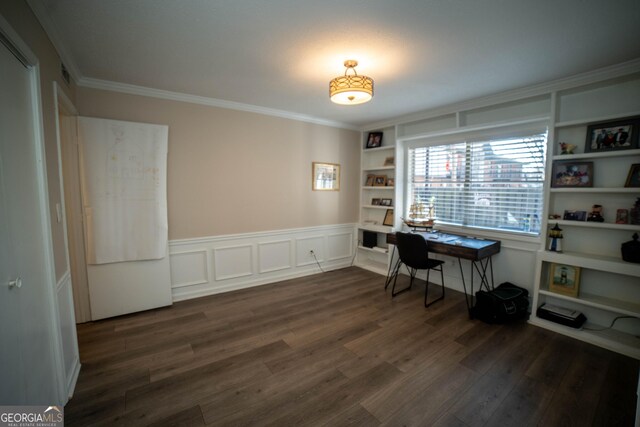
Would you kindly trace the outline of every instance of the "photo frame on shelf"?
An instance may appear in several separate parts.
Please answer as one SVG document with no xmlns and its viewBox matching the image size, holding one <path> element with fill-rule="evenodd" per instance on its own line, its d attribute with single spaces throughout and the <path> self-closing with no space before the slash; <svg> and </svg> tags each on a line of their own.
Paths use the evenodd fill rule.
<svg viewBox="0 0 640 427">
<path fill-rule="evenodd" d="M 393 213 L 393 209 L 388 209 L 386 212 L 383 222 L 383 225 L 388 226 L 393 226 L 393 220 L 394 222 Z"/>
<path fill-rule="evenodd" d="M 394 166 L 395 162 L 395 158 L 392 156 L 388 157 L 386 157 L 384 162 L 383 166 Z"/>
<path fill-rule="evenodd" d="M 312 191 L 340 191 L 340 165 L 334 163 L 312 162 Z"/>
<path fill-rule="evenodd" d="M 587 213 L 586 211 L 566 210 L 565 209 L 563 217 L 563 220 L 574 221 L 585 221 L 587 217 Z"/>
<path fill-rule="evenodd" d="M 388 198 L 382 198 L 380 201 L 380 205 L 383 206 L 392 206 L 392 199 Z"/>
<path fill-rule="evenodd" d="M 369 174 L 368 176 L 367 174 L 367 179 L 365 185 L 366 186 L 373 186 L 374 181 L 375 179 L 375 175 L 373 174 Z"/>
<path fill-rule="evenodd" d="M 378 175 L 374 177 L 373 187 L 374 186 L 386 186 L 387 178 L 387 176 L 385 175 Z"/>
<path fill-rule="evenodd" d="M 383 137 L 383 132 L 370 132 L 368 135 L 366 146 L 367 149 L 373 148 L 377 148 L 381 146 Z"/>
<path fill-rule="evenodd" d="M 579 293 L 580 277 L 580 267 L 563 264 L 550 263 L 549 291 L 563 295 L 574 297 L 577 297 Z"/>
<path fill-rule="evenodd" d="M 640 163 L 636 163 L 631 165 L 630 168 L 625 185 L 625 187 L 640 187 Z"/>
<path fill-rule="evenodd" d="M 593 152 L 604 152 L 637 148 L 639 116 L 630 118 L 592 124 L 588 126 L 584 153 Z"/>
<path fill-rule="evenodd" d="M 381 205 L 381 199 L 379 198 L 373 198 L 371 202 L 371 203 L 373 206 L 377 206 Z"/>
<path fill-rule="evenodd" d="M 395 182 L 395 179 L 391 177 L 389 178 L 387 178 L 386 185 L 387 186 L 393 187 Z"/>
<path fill-rule="evenodd" d="M 555 188 L 566 187 L 593 187 L 593 162 L 557 161 L 553 163 L 552 174 L 551 187 Z"/>
<path fill-rule="evenodd" d="M 617 209 L 616 214 L 616 219 L 615 223 L 618 224 L 628 224 L 629 222 L 629 210 L 627 209 Z"/>
</svg>

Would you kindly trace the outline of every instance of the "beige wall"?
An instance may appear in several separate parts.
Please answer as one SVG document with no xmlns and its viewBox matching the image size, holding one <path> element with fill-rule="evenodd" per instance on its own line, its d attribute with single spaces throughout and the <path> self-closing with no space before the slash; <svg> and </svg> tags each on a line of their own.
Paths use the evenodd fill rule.
<svg viewBox="0 0 640 427">
<path fill-rule="evenodd" d="M 42 106 L 49 198 L 50 205 L 49 210 L 51 220 L 56 276 L 59 280 L 67 269 L 66 257 L 64 243 L 64 233 L 63 224 L 56 221 L 56 203 L 61 203 L 61 196 L 58 164 L 56 130 L 56 120 L 53 91 L 53 82 L 57 81 L 70 99 L 74 100 L 74 88 L 69 86 L 62 80 L 60 72 L 61 67 L 59 58 L 55 49 L 26 2 L 17 0 L 0 1 L 0 14 L 4 17 L 37 57 L 39 62 Z"/>
<path fill-rule="evenodd" d="M 77 87 L 77 109 L 84 116 L 169 125 L 168 190 L 169 239 L 179 239 L 354 222 L 358 221 L 358 199 L 360 148 L 358 132 L 252 113 L 94 89 Z M 337 192 L 311 191 L 311 165 L 314 160 L 341 164 L 341 189 Z"/>
</svg>

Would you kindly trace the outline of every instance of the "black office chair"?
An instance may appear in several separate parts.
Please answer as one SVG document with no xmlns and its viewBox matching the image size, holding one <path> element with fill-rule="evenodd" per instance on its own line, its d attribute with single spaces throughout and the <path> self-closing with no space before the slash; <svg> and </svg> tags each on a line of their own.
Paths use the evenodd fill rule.
<svg viewBox="0 0 640 427">
<path fill-rule="evenodd" d="M 429 258 L 428 248 L 428 244 L 424 237 L 419 234 L 396 232 L 397 246 L 400 262 L 406 266 L 410 274 L 410 283 L 408 287 L 400 291 L 395 292 L 397 277 L 397 273 L 394 279 L 392 290 L 392 297 L 411 289 L 415 277 L 418 270 L 426 269 L 427 273 L 424 305 L 427 307 L 440 300 L 444 299 L 444 280 L 443 267 L 444 261 L 432 259 Z M 427 303 L 429 284 L 429 273 L 432 269 L 441 272 L 441 278 L 442 294 L 439 298 Z"/>
</svg>

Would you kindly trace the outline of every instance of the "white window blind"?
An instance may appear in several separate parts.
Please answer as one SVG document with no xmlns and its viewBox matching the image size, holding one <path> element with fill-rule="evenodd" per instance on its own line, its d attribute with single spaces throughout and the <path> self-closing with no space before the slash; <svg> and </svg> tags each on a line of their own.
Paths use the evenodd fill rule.
<svg viewBox="0 0 640 427">
<path fill-rule="evenodd" d="M 408 169 L 408 203 L 428 203 L 434 198 L 436 219 L 442 223 L 534 234 L 539 234 L 542 214 L 546 140 L 547 132 L 515 137 L 504 137 L 413 148 L 409 148 Z"/>
</svg>

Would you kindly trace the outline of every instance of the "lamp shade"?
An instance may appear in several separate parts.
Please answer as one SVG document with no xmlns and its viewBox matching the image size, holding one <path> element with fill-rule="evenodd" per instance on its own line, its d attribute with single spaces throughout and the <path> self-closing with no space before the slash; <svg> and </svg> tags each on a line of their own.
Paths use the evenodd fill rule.
<svg viewBox="0 0 640 427">
<path fill-rule="evenodd" d="M 331 80 L 329 86 L 330 98 L 332 102 L 344 105 L 355 105 L 364 103 L 370 101 L 373 96 L 374 81 L 369 76 L 357 75 L 355 68 L 358 62 L 354 60 L 347 60 L 344 64 L 346 68 L 344 76 L 337 77 Z M 353 70 L 353 75 L 347 75 L 349 70 Z"/>
</svg>

